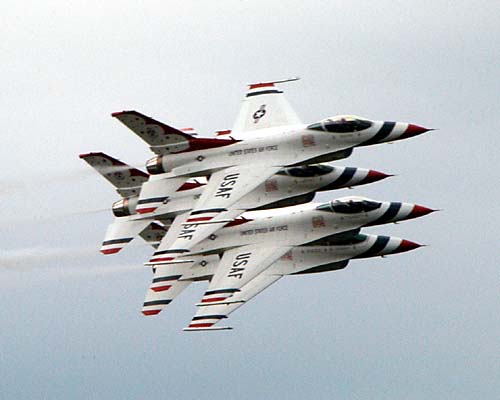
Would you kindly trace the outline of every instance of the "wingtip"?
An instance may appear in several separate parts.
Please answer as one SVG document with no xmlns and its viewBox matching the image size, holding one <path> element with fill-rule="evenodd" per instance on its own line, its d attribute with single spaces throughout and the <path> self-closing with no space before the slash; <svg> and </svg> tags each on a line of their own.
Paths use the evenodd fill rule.
<svg viewBox="0 0 500 400">
<path fill-rule="evenodd" d="M 118 116 L 133 112 L 134 111 L 128 110 L 122 110 L 124 111 L 120 111 L 111 113 L 111 116 L 114 117 L 118 117 Z"/>
<path fill-rule="evenodd" d="M 232 330 L 233 328 L 229 326 L 224 326 L 226 327 L 201 327 L 203 328 L 187 327 L 183 328 L 183 331 L 189 332 L 202 331 L 213 331 L 228 330 Z"/>
<path fill-rule="evenodd" d="M 128 114 L 133 114 L 138 112 L 134 110 L 122 110 L 124 111 L 120 111 L 111 113 L 112 118 L 113 117 L 117 117 L 121 115 Z"/>
<path fill-rule="evenodd" d="M 100 252 L 105 255 L 115 254 L 122 250 L 122 247 L 119 247 L 115 248 L 101 249 Z"/>
<path fill-rule="evenodd" d="M 141 313 L 146 316 L 151 316 L 159 314 L 161 310 L 159 309 L 155 309 L 157 310 L 142 310 Z"/>
<path fill-rule="evenodd" d="M 262 82 L 254 83 L 247 83 L 248 89 L 252 89 L 269 86 L 274 86 L 274 84 L 278 84 L 283 83 L 296 81 L 301 79 L 298 76 L 279 80 L 274 80 Z"/>
<path fill-rule="evenodd" d="M 79 158 L 82 159 L 84 159 L 91 156 L 101 156 L 105 154 L 101 152 L 90 152 L 88 153 L 83 153 L 79 154 Z"/>
</svg>

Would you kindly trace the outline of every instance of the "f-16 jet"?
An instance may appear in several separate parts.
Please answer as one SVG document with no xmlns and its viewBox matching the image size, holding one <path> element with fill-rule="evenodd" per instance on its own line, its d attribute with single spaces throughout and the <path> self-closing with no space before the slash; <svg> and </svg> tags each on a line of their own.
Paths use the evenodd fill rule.
<svg viewBox="0 0 500 400">
<path fill-rule="evenodd" d="M 348 157 L 355 147 L 360 147 L 405 139 L 431 130 L 414 124 L 388 121 L 379 121 L 348 115 L 337 116 L 306 124 L 302 123 L 276 85 L 286 80 L 251 84 L 231 133 L 214 138 L 203 138 L 195 137 L 144 115 L 136 111 L 125 111 L 111 114 L 147 142 L 157 155 L 147 163 L 147 169 L 151 176 L 150 180 L 143 184 L 138 201 L 137 211 L 145 214 L 152 212 L 164 202 L 169 200 L 172 193 L 190 177 L 204 175 L 209 177 L 205 190 L 190 212 L 178 216 L 172 225 L 177 227 L 169 231 L 160 245 L 161 250 L 179 250 L 177 256 L 188 250 L 247 210 L 241 201 L 246 195 L 285 167 L 332 161 Z M 179 234 L 187 225 L 192 232 L 188 239 L 182 239 Z"/>
<path fill-rule="evenodd" d="M 395 237 L 361 234 L 348 237 L 339 237 L 323 244 L 298 246 L 293 248 L 275 261 L 271 266 L 242 286 L 237 288 L 232 288 L 231 292 L 207 291 L 203 301 L 197 305 L 199 309 L 188 326 L 183 330 L 187 331 L 222 330 L 233 328 L 226 326 L 216 326 L 219 322 L 224 321 L 233 312 L 284 276 L 318 273 L 340 270 L 346 268 L 351 260 L 385 256 L 410 251 L 422 246 L 411 241 Z M 242 253 L 232 270 L 245 269 L 251 254 Z M 198 277 L 196 273 L 201 277 L 210 276 L 210 272 L 198 264 L 198 268 L 193 268 L 194 276 L 190 278 L 188 273 L 184 278 L 194 280 Z M 217 271 L 218 262 L 212 264 L 213 274 Z M 227 298 L 228 293 L 232 296 Z"/>
<path fill-rule="evenodd" d="M 361 228 L 420 217 L 434 211 L 426 207 L 407 203 L 393 202 L 382 202 L 360 197 L 347 197 L 324 203 L 311 203 L 279 209 L 249 212 L 231 222 L 211 236 L 201 241 L 189 251 L 183 251 L 179 249 L 163 250 L 159 247 L 148 264 L 154 267 L 154 277 L 143 306 L 143 314 L 148 315 L 156 315 L 184 289 L 190 282 L 182 279 L 185 272 L 199 260 L 197 256 L 212 256 L 205 263 L 218 263 L 208 288 L 200 304 L 232 304 L 232 297 L 284 255 L 292 250 L 297 246 L 335 243 L 336 238 L 348 239 L 356 236 Z M 190 231 L 185 231 L 183 235 L 190 235 Z M 216 254 L 222 255 L 219 262 Z M 187 253 L 179 257 L 178 253 Z"/>
<path fill-rule="evenodd" d="M 138 209 L 138 197 L 141 187 L 147 180 L 150 175 L 101 152 L 96 152 L 79 155 L 83 159 L 113 185 L 123 198 L 113 204 L 112 209 L 115 219 L 108 228 L 100 251 L 104 254 L 116 254 L 139 234 L 149 238 L 153 232 L 165 234 L 177 216 L 190 211 L 203 193 L 206 186 L 206 177 L 198 177 L 184 182 L 168 199 L 152 212 L 142 213 Z M 311 201 L 317 191 L 326 191 L 368 184 L 391 176 L 378 171 L 352 167 L 332 166 L 324 164 L 284 168 L 252 190 L 240 200 L 240 207 L 245 210 L 281 207 L 305 203 Z M 194 224 L 176 225 L 180 229 L 190 229 Z M 150 225 L 154 220 L 158 222 L 153 229 Z M 221 227 L 215 225 L 215 230 Z M 205 228 L 211 228 L 208 224 Z"/>
</svg>

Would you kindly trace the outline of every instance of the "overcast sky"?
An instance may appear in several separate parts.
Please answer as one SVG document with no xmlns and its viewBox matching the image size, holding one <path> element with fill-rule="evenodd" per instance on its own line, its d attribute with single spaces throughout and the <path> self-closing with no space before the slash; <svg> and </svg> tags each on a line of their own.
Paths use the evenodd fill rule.
<svg viewBox="0 0 500 400">
<path fill-rule="evenodd" d="M 0 252 L 0 397 L 7 399 L 141 399 L 151 396 L 173 399 L 304 399 L 500 399 L 499 270 L 499 124 L 500 6 L 497 1 L 179 1 L 3 1 L 0 16 L 0 91 L 3 139 L 0 154 L 1 247 Z M 105 211 L 117 197 L 111 186 L 77 157 L 80 152 L 103 151 L 139 167 L 152 155 L 143 143 L 109 114 L 132 108 L 178 127 L 194 126 L 203 136 L 232 126 L 248 83 L 300 75 L 300 81 L 281 86 L 303 122 L 312 122 L 337 114 L 357 114 L 373 119 L 407 121 L 439 130 L 409 140 L 356 150 L 353 156 L 336 164 L 376 169 L 397 176 L 369 186 L 320 195 L 319 201 L 354 193 L 381 200 L 413 202 L 445 210 L 411 222 L 371 228 L 366 232 L 399 236 L 430 246 L 412 252 L 383 259 L 355 260 L 346 270 L 310 276 L 285 278 L 231 316 L 232 332 L 185 333 L 181 330 L 191 319 L 206 283 L 195 283 L 158 317 L 145 319 L 139 311 L 152 274 L 141 265 L 152 251 L 138 240 L 114 257 L 97 253 L 112 213 Z"/>
</svg>

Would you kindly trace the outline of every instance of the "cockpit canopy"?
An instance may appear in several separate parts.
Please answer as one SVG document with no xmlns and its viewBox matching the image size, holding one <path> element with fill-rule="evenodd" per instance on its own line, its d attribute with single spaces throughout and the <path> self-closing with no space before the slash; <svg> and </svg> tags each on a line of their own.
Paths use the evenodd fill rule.
<svg viewBox="0 0 500 400">
<path fill-rule="evenodd" d="M 281 170 L 277 173 L 280 175 L 286 175 L 294 177 L 303 178 L 315 177 L 325 175 L 333 171 L 334 169 L 333 167 L 328 165 L 322 164 L 315 164 L 317 165 L 312 165 L 293 167 Z"/>
<path fill-rule="evenodd" d="M 314 130 L 329 132 L 340 133 L 346 133 L 355 132 L 367 129 L 372 126 L 372 122 L 368 120 L 364 119 L 360 117 L 349 115 L 341 115 L 325 119 L 317 123 L 314 123 L 308 126 L 307 129 Z"/>
<path fill-rule="evenodd" d="M 335 213 L 352 214 L 371 211 L 377 209 L 381 207 L 381 203 L 372 200 L 362 199 L 351 199 L 347 200 L 334 200 L 328 203 L 323 204 L 315 208 L 320 211 L 335 212 Z"/>
</svg>

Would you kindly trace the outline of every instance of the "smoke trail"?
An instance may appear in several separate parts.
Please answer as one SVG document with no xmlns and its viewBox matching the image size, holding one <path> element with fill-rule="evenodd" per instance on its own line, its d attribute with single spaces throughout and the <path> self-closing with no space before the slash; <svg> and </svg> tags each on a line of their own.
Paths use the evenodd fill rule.
<svg viewBox="0 0 500 400">
<path fill-rule="evenodd" d="M 102 264 L 102 257 L 106 257 L 99 253 L 98 246 L 58 247 L 41 247 L 36 247 L 16 249 L 0 250 L 0 268 L 15 269 L 45 266 L 63 265 L 71 265 L 71 263 L 79 263 L 87 261 L 93 264 L 97 263 Z M 144 242 L 138 242 L 127 245 L 130 247 L 144 247 L 148 245 Z"/>
<path fill-rule="evenodd" d="M 0 220 L 0 228 L 7 227 L 16 226 L 24 224 L 33 224 L 35 220 L 37 224 L 45 223 L 49 223 L 53 221 L 58 221 L 65 218 L 69 218 L 81 216 L 88 216 L 97 214 L 107 212 L 111 215 L 111 207 L 97 209 L 81 210 L 53 213 L 44 215 L 28 216 L 19 217 L 13 218 L 5 218 Z"/>
<path fill-rule="evenodd" d="M 63 174 L 47 174 L 40 176 L 34 176 L 17 181 L 8 181 L 4 180 L 0 181 L 0 196 L 8 195 L 26 191 L 33 191 L 46 186 L 42 184 L 51 185 L 55 185 L 65 183 L 77 183 L 82 180 L 99 176 L 97 172 L 91 168 L 81 168 L 83 169 L 68 171 Z M 128 167 L 115 166 L 111 166 L 104 169 L 104 173 L 122 171 L 128 169 Z M 144 163 L 133 163 L 135 164 L 131 167 L 143 170 L 144 168 Z"/>
<path fill-rule="evenodd" d="M 0 252 L 0 267 L 5 268 L 20 268 L 31 267 L 44 264 L 45 265 L 52 262 L 73 262 L 85 260 L 85 259 L 96 255 L 97 251 L 96 247 L 80 247 L 56 248 L 34 247 L 32 248 L 2 250 Z"/>
</svg>

